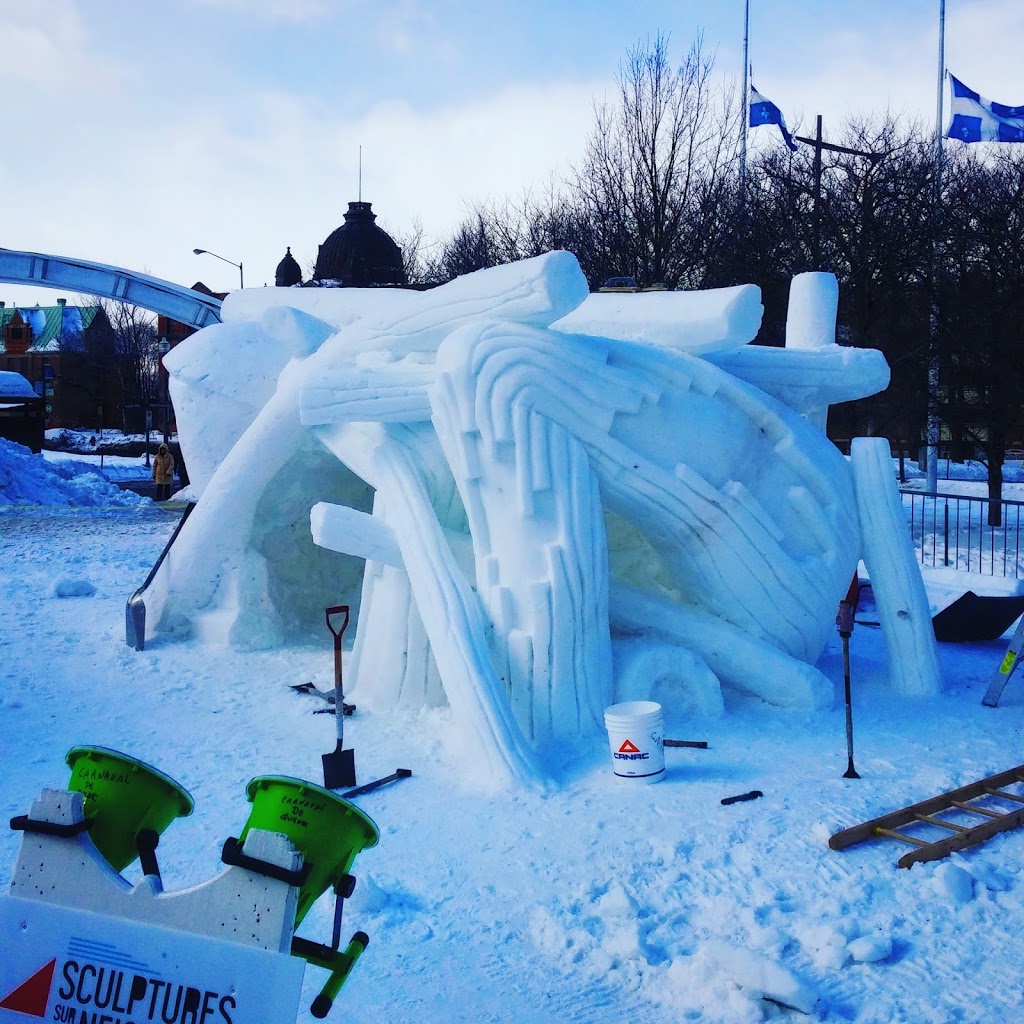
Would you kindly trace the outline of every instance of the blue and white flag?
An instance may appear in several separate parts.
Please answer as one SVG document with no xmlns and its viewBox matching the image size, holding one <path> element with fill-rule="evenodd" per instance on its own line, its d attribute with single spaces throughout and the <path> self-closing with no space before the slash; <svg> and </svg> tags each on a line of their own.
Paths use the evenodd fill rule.
<svg viewBox="0 0 1024 1024">
<path fill-rule="evenodd" d="M 761 95 L 751 83 L 749 102 L 749 127 L 756 127 L 767 124 L 778 125 L 787 146 L 793 151 L 797 151 L 797 145 L 794 141 L 785 123 L 780 109 L 773 103 Z"/>
<path fill-rule="evenodd" d="M 986 99 L 970 89 L 950 73 L 949 76 L 951 87 L 951 118 L 946 136 L 966 143 L 985 142 L 1009 142 L 1024 143 L 1024 105 L 1009 106 Z"/>
</svg>

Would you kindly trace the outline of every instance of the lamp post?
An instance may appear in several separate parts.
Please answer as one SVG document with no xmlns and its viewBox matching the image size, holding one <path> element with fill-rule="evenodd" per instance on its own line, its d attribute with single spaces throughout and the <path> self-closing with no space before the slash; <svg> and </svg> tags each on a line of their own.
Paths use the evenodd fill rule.
<svg viewBox="0 0 1024 1024">
<path fill-rule="evenodd" d="M 167 372 L 163 365 L 163 358 L 169 352 L 171 347 L 166 337 L 161 337 L 158 346 L 158 350 L 160 357 L 160 376 L 163 410 L 163 435 L 165 444 L 169 443 L 169 389 Z"/>
<path fill-rule="evenodd" d="M 193 251 L 195 255 L 205 254 L 212 255 L 221 260 L 237 268 L 240 273 L 240 288 L 244 288 L 244 281 L 243 266 L 242 262 L 236 263 L 221 256 L 211 251 L 199 248 L 194 248 Z"/>
</svg>

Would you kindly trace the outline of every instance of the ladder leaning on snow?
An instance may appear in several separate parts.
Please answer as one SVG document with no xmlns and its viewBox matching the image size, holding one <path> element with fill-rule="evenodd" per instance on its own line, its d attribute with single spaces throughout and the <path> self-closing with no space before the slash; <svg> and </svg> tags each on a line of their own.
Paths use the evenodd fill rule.
<svg viewBox="0 0 1024 1024">
<path fill-rule="evenodd" d="M 895 839 L 918 847 L 898 860 L 898 867 L 907 868 L 915 863 L 941 859 L 953 852 L 975 846 L 1002 832 L 1016 829 L 1024 825 L 1024 795 L 1007 791 L 1004 787 L 1024 782 L 1024 764 L 836 833 L 829 840 L 830 849 L 842 850 L 871 838 L 884 837 Z M 943 839 L 931 841 L 898 830 L 904 827 L 923 824 L 947 830 L 953 834 Z M 985 819 L 982 823 L 972 827 L 936 817 L 941 811 L 963 812 Z M 1016 809 L 1008 812 L 996 810 L 990 805 L 1000 802 L 1016 805 Z"/>
<path fill-rule="evenodd" d="M 996 707 L 1000 697 L 1014 670 L 1020 662 L 1022 644 L 1024 644 L 1024 617 L 1022 617 L 1008 647 L 1006 655 L 997 669 L 983 698 L 982 702 L 985 706 Z"/>
</svg>

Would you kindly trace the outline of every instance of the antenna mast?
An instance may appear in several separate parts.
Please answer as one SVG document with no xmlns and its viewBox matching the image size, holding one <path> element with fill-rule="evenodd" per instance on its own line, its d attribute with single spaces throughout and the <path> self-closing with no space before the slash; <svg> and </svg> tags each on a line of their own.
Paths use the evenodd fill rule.
<svg viewBox="0 0 1024 1024">
<path fill-rule="evenodd" d="M 362 168 L 362 147 L 360 144 L 359 148 L 358 171 L 358 199 L 361 203 Z"/>
</svg>

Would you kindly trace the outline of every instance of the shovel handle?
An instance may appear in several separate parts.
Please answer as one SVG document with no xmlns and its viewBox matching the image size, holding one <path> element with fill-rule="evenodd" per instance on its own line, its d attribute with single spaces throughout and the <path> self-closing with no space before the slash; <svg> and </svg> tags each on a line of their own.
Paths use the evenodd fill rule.
<svg viewBox="0 0 1024 1024">
<path fill-rule="evenodd" d="M 340 640 L 348 626 L 350 609 L 349 605 L 338 605 L 325 608 L 326 622 L 328 628 L 336 639 Z M 335 629 L 331 617 L 335 615 L 343 615 L 344 617 L 340 629 Z"/>
<path fill-rule="evenodd" d="M 342 655 L 342 637 L 348 625 L 350 609 L 348 605 L 329 606 L 325 610 L 326 624 L 335 639 L 333 645 L 335 684 L 335 709 L 337 744 L 335 755 L 325 755 L 325 758 L 335 757 L 340 758 L 342 753 L 344 730 L 344 703 Z M 342 784 L 347 785 L 354 782 L 354 767 L 350 767 Z M 336 629 L 331 618 L 337 615 L 343 616 L 340 628 Z M 328 780 L 328 775 L 335 771 L 334 767 L 329 770 L 325 761 L 325 784 Z M 352 757 L 351 750 L 348 757 Z"/>
</svg>

